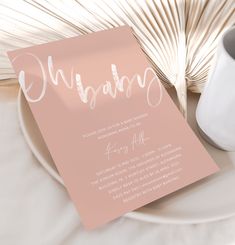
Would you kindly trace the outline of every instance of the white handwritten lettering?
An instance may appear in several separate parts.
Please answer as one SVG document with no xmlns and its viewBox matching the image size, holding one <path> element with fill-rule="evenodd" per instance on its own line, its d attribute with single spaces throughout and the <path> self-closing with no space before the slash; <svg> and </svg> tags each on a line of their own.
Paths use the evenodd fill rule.
<svg viewBox="0 0 235 245">
<path fill-rule="evenodd" d="M 38 97 L 34 98 L 30 97 L 30 91 L 35 81 L 31 81 L 30 85 L 27 88 L 26 85 L 25 71 L 21 70 L 19 73 L 19 82 L 25 95 L 27 100 L 32 103 L 38 102 L 45 96 L 48 80 L 46 75 L 48 71 L 51 83 L 56 86 L 59 84 L 59 81 L 63 82 L 65 86 L 69 89 L 73 89 L 75 87 L 82 102 L 89 105 L 90 109 L 94 109 L 96 106 L 96 102 L 97 98 L 100 94 L 112 96 L 110 97 L 114 99 L 118 96 L 118 93 L 125 93 L 126 98 L 130 98 L 132 93 L 133 85 L 136 84 L 141 88 L 146 88 L 146 98 L 147 102 L 150 107 L 157 107 L 161 102 L 163 94 L 163 91 L 161 83 L 151 67 L 147 67 L 144 71 L 143 78 L 138 74 L 134 74 L 131 79 L 127 75 L 119 76 L 117 67 L 115 64 L 111 64 L 111 70 L 113 81 L 106 81 L 95 88 L 91 86 L 85 86 L 79 73 L 74 73 L 74 67 L 71 68 L 71 76 L 69 82 L 65 75 L 63 69 L 55 69 L 53 64 L 53 60 L 52 56 L 48 56 L 47 62 L 48 62 L 46 71 L 42 61 L 34 54 L 30 53 L 26 53 L 15 57 L 12 62 L 14 62 L 20 57 L 24 55 L 29 57 L 33 59 L 38 65 L 41 75 L 41 84 L 42 82 L 41 90 Z M 150 98 L 150 92 L 154 89 L 153 85 L 157 85 L 157 95 Z M 148 78 L 150 74 L 151 78 Z"/>
</svg>

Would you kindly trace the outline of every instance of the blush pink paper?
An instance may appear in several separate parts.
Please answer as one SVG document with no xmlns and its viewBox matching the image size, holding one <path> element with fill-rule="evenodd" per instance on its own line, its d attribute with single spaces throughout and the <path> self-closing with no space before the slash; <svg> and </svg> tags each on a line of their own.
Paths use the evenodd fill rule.
<svg viewBox="0 0 235 245">
<path fill-rule="evenodd" d="M 151 67 L 129 27 L 125 26 L 95 33 L 8 52 L 9 57 L 18 76 L 23 90 L 29 101 L 30 107 L 53 159 L 86 228 L 95 228 L 128 212 L 138 208 L 218 171 L 218 168 L 201 144 L 177 109 L 165 90 L 158 82 L 151 71 Z M 120 85 L 115 79 L 123 79 L 123 87 L 118 88 L 115 95 L 107 94 L 111 86 Z M 90 88 L 87 98 L 79 85 L 80 80 L 84 89 L 89 86 L 95 89 L 101 86 L 94 96 Z M 139 74 L 139 78 L 143 80 L 146 71 L 145 86 L 139 86 L 137 76 L 133 80 L 132 87 L 130 80 L 135 74 Z M 154 82 L 149 86 L 153 78 Z"/>
</svg>

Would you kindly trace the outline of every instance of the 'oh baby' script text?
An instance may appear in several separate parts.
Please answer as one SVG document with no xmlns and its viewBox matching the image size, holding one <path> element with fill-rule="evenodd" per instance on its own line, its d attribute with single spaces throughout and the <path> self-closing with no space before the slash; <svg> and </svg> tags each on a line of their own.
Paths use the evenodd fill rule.
<svg viewBox="0 0 235 245">
<path fill-rule="evenodd" d="M 99 95 L 107 95 L 114 99 L 118 96 L 118 93 L 124 93 L 127 99 L 131 97 L 133 85 L 136 84 L 141 88 L 146 88 L 146 98 L 147 102 L 150 107 L 157 107 L 160 103 L 162 99 L 163 92 L 161 83 L 156 75 L 154 71 L 151 67 L 147 67 L 144 71 L 143 77 L 139 74 L 134 74 L 131 78 L 125 75 L 120 76 L 118 70 L 117 66 L 115 64 L 111 64 L 112 81 L 105 81 L 96 87 L 90 86 L 85 86 L 86 83 L 83 82 L 80 74 L 74 71 L 74 67 L 71 67 L 71 75 L 68 80 L 65 75 L 63 69 L 54 69 L 53 56 L 48 56 L 47 61 L 47 65 L 45 66 L 38 56 L 32 53 L 25 53 L 15 57 L 13 60 L 13 63 L 18 59 L 24 56 L 28 56 L 32 61 L 37 63 L 40 73 L 41 81 L 41 89 L 38 96 L 33 98 L 30 95 L 30 91 L 33 87 L 34 81 L 27 81 L 27 88 L 26 85 L 26 79 L 27 75 L 24 70 L 20 70 L 18 75 L 19 79 L 19 82 L 27 100 L 32 103 L 38 102 L 45 96 L 47 85 L 49 81 L 56 86 L 61 82 L 69 89 L 76 89 L 79 97 L 82 102 L 89 105 L 90 109 L 94 109 L 96 105 L 96 100 Z M 152 90 L 156 91 L 156 96 L 150 96 L 151 89 Z"/>
</svg>

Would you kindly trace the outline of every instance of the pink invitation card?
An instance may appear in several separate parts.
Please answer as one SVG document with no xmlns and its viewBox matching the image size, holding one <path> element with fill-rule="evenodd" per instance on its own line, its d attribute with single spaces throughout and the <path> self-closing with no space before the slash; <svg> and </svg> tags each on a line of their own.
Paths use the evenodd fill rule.
<svg viewBox="0 0 235 245">
<path fill-rule="evenodd" d="M 21 87 L 27 100 L 49 150 L 61 176 L 86 228 L 95 228 L 128 212 L 138 208 L 218 171 L 218 168 L 194 134 L 174 104 L 154 72 L 129 27 L 125 26 L 108 30 L 17 50 L 7 53 L 16 72 Z"/>
</svg>

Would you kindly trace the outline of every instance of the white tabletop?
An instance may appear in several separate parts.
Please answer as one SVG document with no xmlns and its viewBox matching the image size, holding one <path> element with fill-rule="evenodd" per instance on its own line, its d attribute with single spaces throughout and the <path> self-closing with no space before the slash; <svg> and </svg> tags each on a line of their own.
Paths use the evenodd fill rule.
<svg viewBox="0 0 235 245">
<path fill-rule="evenodd" d="M 34 157 L 26 143 L 20 130 L 18 121 L 16 100 L 18 89 L 16 86 L 0 87 L 0 245 L 44 245 L 102 244 L 123 245 L 128 244 L 166 245 L 170 244 L 179 245 L 231 245 L 235 244 L 235 217 L 220 221 L 202 224 L 192 225 L 178 225 L 154 224 L 122 217 L 94 231 L 85 231 L 80 222 L 79 216 L 68 196 L 66 190 L 49 175 Z"/>
</svg>

